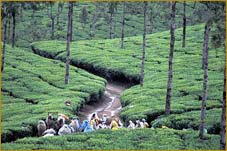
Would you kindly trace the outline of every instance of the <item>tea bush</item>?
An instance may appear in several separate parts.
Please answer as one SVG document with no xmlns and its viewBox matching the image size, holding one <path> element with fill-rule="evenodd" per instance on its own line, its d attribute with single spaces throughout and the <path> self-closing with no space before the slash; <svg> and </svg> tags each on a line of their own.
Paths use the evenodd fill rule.
<svg viewBox="0 0 227 151">
<path fill-rule="evenodd" d="M 81 106 L 87 102 L 96 100 L 100 98 L 104 92 L 106 83 L 106 80 L 91 74 L 90 74 L 83 70 L 72 66 L 70 66 L 70 81 L 68 85 L 64 84 L 65 65 L 61 61 L 46 59 L 21 48 L 11 48 L 8 44 L 6 48 L 5 65 L 2 78 L 3 103 L 2 110 L 2 122 L 3 132 L 1 137 L 3 142 L 16 139 L 17 137 L 32 136 L 36 135 L 36 127 L 38 120 L 47 118 L 47 112 L 54 112 L 63 113 L 71 117 L 79 110 Z M 67 100 L 72 100 L 72 106 L 67 106 L 63 103 Z"/>
</svg>

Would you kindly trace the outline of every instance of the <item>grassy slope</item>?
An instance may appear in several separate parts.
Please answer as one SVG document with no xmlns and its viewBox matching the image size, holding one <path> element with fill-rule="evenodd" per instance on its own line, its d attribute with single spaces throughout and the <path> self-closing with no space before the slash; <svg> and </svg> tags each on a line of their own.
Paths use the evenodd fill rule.
<svg viewBox="0 0 227 151">
<path fill-rule="evenodd" d="M 130 119 L 134 120 L 138 118 L 147 118 L 149 122 L 159 115 L 163 114 L 165 105 L 166 89 L 168 66 L 169 40 L 169 31 L 162 32 L 147 36 L 147 43 L 145 67 L 145 83 L 143 89 L 139 86 L 135 86 L 125 91 L 121 97 L 121 100 L 124 107 L 121 113 L 121 117 L 126 121 Z M 203 77 L 203 71 L 201 68 L 203 35 L 204 25 L 187 26 L 186 48 L 181 48 L 181 37 L 182 29 L 177 29 L 175 33 L 176 35 L 174 58 L 174 64 L 173 68 L 174 72 L 173 79 L 173 91 L 171 108 L 173 113 L 182 113 L 194 110 L 200 110 L 201 106 L 202 87 Z M 141 36 L 136 37 L 130 37 L 125 39 L 125 49 L 120 49 L 120 39 L 108 40 L 79 41 L 72 43 L 71 53 L 72 63 L 81 66 L 89 66 L 97 70 L 106 77 L 120 73 L 129 78 L 135 77 L 138 81 L 140 72 L 142 40 Z M 209 67 L 208 94 L 207 107 L 208 109 L 221 107 L 221 103 L 223 84 L 224 52 L 222 49 L 219 49 L 217 58 L 216 58 L 214 49 L 210 49 L 209 56 Z M 41 42 L 37 42 L 32 45 L 36 50 L 36 52 L 42 55 L 51 56 L 56 59 L 65 60 L 65 53 L 60 51 L 65 50 L 65 42 L 57 41 L 43 41 Z M 198 114 L 193 114 L 193 118 L 197 120 L 200 115 L 199 111 Z M 220 121 L 213 118 L 211 124 L 216 124 Z M 219 115 L 217 110 L 214 110 L 217 119 L 219 119 Z M 212 112 L 208 112 L 208 114 L 212 114 Z"/>
<path fill-rule="evenodd" d="M 47 112 L 54 112 L 63 113 L 70 116 L 73 116 L 85 102 L 91 101 L 99 98 L 105 90 L 105 80 L 96 76 L 90 74 L 82 70 L 75 67 L 70 66 L 70 83 L 66 86 L 64 82 L 65 65 L 61 62 L 44 58 L 27 51 L 25 51 L 20 48 L 12 48 L 7 46 L 6 52 L 5 67 L 2 80 L 3 82 L 3 98 L 2 123 L 3 129 L 2 140 L 6 141 L 11 139 L 15 139 L 14 136 L 22 137 L 24 136 L 33 135 L 32 126 L 35 127 L 39 119 L 45 119 L 47 115 Z M 64 103 L 65 100 L 72 100 L 72 106 L 65 106 Z"/>
<path fill-rule="evenodd" d="M 16 148 L 21 150 L 24 149 L 59 149 L 92 149 L 138 149 L 170 149 L 174 150 L 179 149 L 218 149 L 219 145 L 219 136 L 211 135 L 207 135 L 206 140 L 201 142 L 196 131 L 189 130 L 185 131 L 182 131 L 170 129 L 158 129 L 152 130 L 148 129 L 132 130 L 125 129 L 125 130 L 112 131 L 108 130 L 103 130 L 90 133 L 79 133 L 71 135 L 51 137 L 47 138 L 26 138 L 18 140 L 13 143 L 6 143 L 2 145 L 3 149 L 11 149 L 11 150 Z"/>
</svg>

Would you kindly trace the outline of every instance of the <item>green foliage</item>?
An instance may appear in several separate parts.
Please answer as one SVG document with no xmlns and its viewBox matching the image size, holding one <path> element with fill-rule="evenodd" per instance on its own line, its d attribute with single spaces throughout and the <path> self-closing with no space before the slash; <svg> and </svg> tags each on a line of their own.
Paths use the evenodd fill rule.
<svg viewBox="0 0 227 151">
<path fill-rule="evenodd" d="M 105 88 L 106 80 L 88 73 L 78 68 L 70 66 L 70 85 L 64 85 L 65 64 L 60 61 L 65 61 L 65 42 L 67 22 L 67 8 L 65 4 L 61 16 L 62 21 L 55 30 L 55 41 L 49 41 L 51 23 L 44 6 L 42 10 L 34 7 L 34 22 L 31 22 L 33 10 L 29 8 L 16 16 L 16 24 L 17 46 L 28 47 L 32 43 L 33 51 L 38 54 L 52 59 L 46 59 L 32 53 L 30 49 L 6 47 L 6 61 L 2 79 L 3 83 L 2 136 L 3 142 L 23 137 L 29 137 L 9 143 L 3 143 L 3 149 L 86 149 L 219 149 L 219 135 L 207 135 L 205 140 L 201 143 L 197 131 L 199 123 L 202 89 L 203 72 L 201 68 L 203 36 L 204 25 L 187 26 L 186 48 L 181 48 L 182 29 L 177 29 L 175 38 L 173 87 L 171 110 L 171 115 L 162 118 L 162 123 L 156 127 L 163 125 L 176 129 L 188 129 L 186 130 L 160 129 L 146 129 L 132 130 L 124 129 L 117 131 L 103 130 L 90 133 L 78 133 L 73 135 L 44 138 L 32 138 L 28 136 L 35 136 L 37 120 L 46 118 L 48 112 L 60 112 L 72 116 L 78 111 L 82 104 L 100 98 Z M 126 79 L 137 83 L 140 79 L 142 36 L 143 28 L 143 17 L 140 3 L 126 3 L 125 50 L 120 49 L 120 39 L 106 40 L 102 39 L 109 37 L 109 25 L 105 20 L 116 7 L 115 3 L 108 12 L 106 3 L 90 3 L 78 2 L 74 8 L 73 21 L 73 39 L 82 41 L 71 42 L 71 63 L 78 66 L 91 69 L 110 79 L 114 77 Z M 149 13 L 153 13 L 154 34 L 147 36 L 147 48 L 145 66 L 145 78 L 144 87 L 134 86 L 124 92 L 121 97 L 123 108 L 120 115 L 125 122 L 138 119 L 145 118 L 150 122 L 164 113 L 168 65 L 169 41 L 170 37 L 169 31 L 159 32 L 169 29 L 169 19 L 168 3 L 155 3 L 151 2 L 149 6 Z M 209 51 L 209 65 L 207 115 L 206 125 L 209 133 L 218 133 L 219 127 L 220 111 L 223 85 L 224 53 L 224 49 L 221 47 L 216 50 L 221 52 L 216 54 L 213 48 Z M 194 3 L 188 3 L 186 11 L 187 20 L 192 25 L 203 21 L 195 14 L 203 4 L 197 2 L 197 9 L 191 8 Z M 121 31 L 122 3 L 118 3 L 118 8 L 116 28 L 117 36 L 120 37 Z M 91 27 L 82 29 L 79 15 L 83 7 L 87 9 L 87 23 Z M 180 27 L 182 18 L 182 5 L 177 5 L 176 27 Z M 216 47 L 221 46 L 220 37 L 216 37 L 213 41 Z M 72 100 L 72 106 L 64 106 L 64 100 Z M 57 5 L 53 5 L 53 15 L 57 14 Z M 213 33 L 221 31 L 218 24 Z M 91 28 L 94 23 L 95 31 Z M 161 9 L 168 10 L 160 12 Z"/>
<path fill-rule="evenodd" d="M 172 114 L 169 116 L 164 116 L 157 120 L 151 122 L 151 126 L 152 125 L 157 128 L 158 127 L 166 126 L 169 127 L 176 129 L 182 130 L 183 129 L 193 129 L 197 130 L 199 129 L 200 121 L 200 117 L 201 111 L 189 111 L 191 112 L 187 112 L 180 114 Z M 206 111 L 206 121 L 205 128 L 207 129 L 208 133 L 219 134 L 220 132 L 220 120 L 216 119 L 220 117 L 221 113 L 221 109 L 214 108 Z"/>
<path fill-rule="evenodd" d="M 64 149 L 69 150 L 74 149 L 78 150 L 83 149 L 83 150 L 90 149 L 98 149 L 111 150 L 116 149 L 120 150 L 143 149 L 153 149 L 157 150 L 162 149 L 174 150 L 193 149 L 218 149 L 219 145 L 219 136 L 215 135 L 207 135 L 205 140 L 203 142 L 198 138 L 198 134 L 196 131 L 188 130 L 182 131 L 170 129 L 157 129 L 153 130 L 147 129 L 141 129 L 135 130 L 124 129 L 115 131 L 107 130 L 100 130 L 90 133 L 79 133 L 71 135 L 51 137 L 47 138 L 26 138 L 18 140 L 12 143 L 5 143 L 1 146 L 5 150 L 11 149 L 10 150 L 17 148 L 18 149 L 32 149 L 36 150 L 41 149 L 49 150 L 53 149 L 57 149 L 61 150 Z"/>
<path fill-rule="evenodd" d="M 36 3 L 34 6 L 34 2 L 19 2 L 19 4 L 24 5 L 19 13 L 16 17 L 16 33 L 17 37 L 16 41 L 16 45 L 21 47 L 28 46 L 29 43 L 33 41 L 46 40 L 50 40 L 51 30 L 51 21 L 47 14 L 48 10 L 48 6 L 52 5 L 52 14 L 55 18 L 55 39 L 60 40 L 65 40 L 67 31 L 67 14 L 68 10 L 67 3 L 62 4 L 63 8 L 62 12 L 60 16 L 61 23 L 58 25 L 56 20 L 58 15 L 58 6 L 56 3 L 42 2 Z M 121 37 L 122 19 L 122 3 L 119 2 L 113 3 L 96 2 L 92 3 L 80 2 L 75 3 L 73 18 L 73 40 L 98 39 L 109 38 L 109 24 L 105 21 L 105 17 L 110 15 L 110 14 L 117 6 L 117 20 L 116 27 L 117 37 Z M 131 36 L 142 35 L 143 31 L 143 18 L 141 6 L 141 2 L 128 2 L 126 6 L 126 13 L 125 36 L 127 37 Z M 160 12 L 160 8 L 165 10 L 169 9 L 166 2 L 162 2 L 158 3 L 149 2 L 150 6 L 154 7 L 152 11 L 154 18 L 153 24 L 154 28 L 153 32 L 155 33 L 169 29 L 169 22 L 168 18 L 163 16 L 169 16 L 169 11 L 164 11 Z M 198 3 L 197 5 L 197 9 L 192 9 L 193 3 L 188 3 L 188 6 L 186 10 L 187 18 L 191 26 L 192 25 L 203 22 L 193 12 L 200 8 L 202 4 Z M 82 30 L 84 25 L 80 23 L 80 14 L 84 7 L 87 11 L 87 16 L 90 16 L 87 20 L 87 25 L 91 26 L 95 24 L 96 29 L 95 31 L 87 26 Z M 178 10 L 176 18 L 176 27 L 181 27 L 182 13 L 182 6 L 178 4 L 177 8 Z M 108 3 L 111 7 L 111 11 L 108 10 Z M 7 4 L 11 4 L 13 2 L 6 2 Z M 33 15 L 33 9 L 35 10 L 34 15 Z M 96 14 L 98 17 L 94 17 Z"/>
<path fill-rule="evenodd" d="M 70 81 L 68 85 L 64 84 L 65 65 L 61 61 L 46 59 L 34 54 L 28 50 L 26 51 L 20 48 L 12 48 L 7 45 L 6 50 L 5 68 L 2 76 L 3 104 L 2 118 L 3 134 L 3 142 L 9 140 L 13 140 L 15 136 L 20 137 L 35 135 L 35 133 L 32 128 L 36 128 L 38 120 L 47 118 L 47 112 L 54 112 L 63 113 L 71 117 L 78 111 L 81 105 L 89 101 L 99 99 L 103 93 L 105 89 L 106 80 L 90 74 L 80 69 L 70 66 Z M 72 105 L 67 107 L 64 103 L 65 100 L 72 100 Z"/>
<path fill-rule="evenodd" d="M 150 122 L 160 115 L 164 114 L 168 65 L 169 39 L 169 31 L 147 35 L 147 43 L 145 67 L 145 79 L 143 87 L 135 86 L 125 91 L 124 92 L 121 97 L 122 104 L 124 107 L 121 112 L 121 116 L 125 122 L 138 119 L 145 118 Z M 173 87 L 172 96 L 171 113 L 182 113 L 194 110 L 200 110 L 201 106 L 203 71 L 201 67 L 202 55 L 203 35 L 204 25 L 198 25 L 194 26 L 187 26 L 186 48 L 181 48 L 181 37 L 182 29 L 180 28 L 175 31 L 175 43 L 173 73 Z M 72 63 L 81 67 L 89 67 L 100 73 L 106 77 L 121 75 L 120 77 L 125 77 L 128 79 L 135 79 L 139 82 L 140 74 L 142 40 L 141 36 L 125 38 L 125 50 L 120 49 L 120 39 L 106 40 L 87 40 L 75 42 L 72 42 Z M 209 57 L 208 97 L 207 104 L 207 108 L 209 109 L 221 107 L 222 92 L 223 86 L 224 52 L 221 50 L 217 58 L 215 55 L 215 50 L 210 48 Z M 31 44 L 38 54 L 49 56 L 54 56 L 54 58 L 64 61 L 65 59 L 65 52 L 62 51 L 66 48 L 61 41 L 42 41 Z M 212 120 L 211 126 L 217 124 L 217 121 Z M 219 114 L 215 114 L 215 118 L 219 118 Z M 198 114 L 196 118 L 200 116 L 200 114 Z M 208 114 L 212 114 L 210 111 Z"/>
</svg>

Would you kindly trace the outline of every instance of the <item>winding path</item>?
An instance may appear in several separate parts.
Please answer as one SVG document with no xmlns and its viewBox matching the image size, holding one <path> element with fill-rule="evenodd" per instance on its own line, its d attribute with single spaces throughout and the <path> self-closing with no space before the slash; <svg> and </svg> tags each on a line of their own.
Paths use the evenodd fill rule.
<svg viewBox="0 0 227 151">
<path fill-rule="evenodd" d="M 98 113 L 96 114 L 100 117 L 102 117 L 103 114 L 107 114 L 107 116 L 115 116 L 119 118 L 119 114 L 122 108 L 120 100 L 120 96 L 122 92 L 126 89 L 130 87 L 130 85 L 128 84 L 116 82 L 112 82 L 108 81 L 105 92 L 102 98 L 96 102 L 89 103 L 84 105 L 80 112 L 79 113 L 80 120 L 89 119 L 93 113 Z"/>
</svg>

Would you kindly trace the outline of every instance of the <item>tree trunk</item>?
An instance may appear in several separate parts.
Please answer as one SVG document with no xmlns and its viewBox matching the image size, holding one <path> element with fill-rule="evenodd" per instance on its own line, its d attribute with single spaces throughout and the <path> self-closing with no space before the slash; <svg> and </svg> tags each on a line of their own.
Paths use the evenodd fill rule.
<svg viewBox="0 0 227 151">
<path fill-rule="evenodd" d="M 61 16 L 63 9 L 64 5 L 64 1 L 63 3 L 59 2 L 58 5 L 58 10 L 57 21 L 58 29 L 61 30 L 62 28 L 62 20 Z"/>
<path fill-rule="evenodd" d="M 51 20 L 51 38 L 53 41 L 54 37 L 54 17 L 52 15 Z"/>
<path fill-rule="evenodd" d="M 186 33 L 186 13 L 185 15 L 186 7 L 186 3 L 184 0 L 183 5 L 183 32 L 182 45 L 183 49 L 185 47 L 185 43 Z"/>
<path fill-rule="evenodd" d="M 173 55 L 175 39 L 174 30 L 175 32 L 175 16 L 176 6 L 176 2 L 172 2 L 172 10 L 171 17 L 170 32 L 171 36 L 170 43 L 169 62 L 168 78 L 167 87 L 166 103 L 165 108 L 165 114 L 170 114 L 171 97 L 172 95 L 172 86 L 173 70 Z"/>
<path fill-rule="evenodd" d="M 226 150 L 226 65 L 225 63 L 224 76 L 224 80 L 223 95 L 223 104 L 222 108 L 221 123 L 221 129 L 220 133 L 221 137 L 220 142 L 220 149 L 222 150 Z"/>
<path fill-rule="evenodd" d="M 4 69 L 4 65 L 5 55 L 6 39 L 6 35 L 7 29 L 8 20 L 9 19 L 5 18 L 4 27 L 3 40 L 3 45 L 2 54 L 2 58 L 1 71 L 5 70 Z"/>
<path fill-rule="evenodd" d="M 125 19 L 125 3 L 127 2 L 123 2 L 123 10 L 122 23 L 122 28 L 121 41 L 121 47 L 123 50 L 124 46 L 124 33 Z"/>
<path fill-rule="evenodd" d="M 109 25 L 110 23 L 109 30 L 109 39 L 112 39 L 112 18 L 113 14 L 111 12 L 110 14 L 110 20 Z"/>
<path fill-rule="evenodd" d="M 145 57 L 146 43 L 146 16 L 147 6 L 147 2 L 144 2 L 144 29 L 143 38 L 143 42 L 142 57 L 141 70 L 141 74 L 140 85 L 142 88 L 144 81 L 144 69 Z"/>
<path fill-rule="evenodd" d="M 73 39 L 72 38 L 73 28 L 72 30 L 73 23 L 73 19 L 72 17 L 70 21 L 71 21 L 70 25 L 71 23 L 70 34 L 70 41 L 71 43 Z M 71 17 L 73 14 L 73 8 L 72 10 L 72 14 Z M 73 5 L 73 3 L 71 4 Z M 73 7 L 74 6 L 72 6 L 72 7 Z"/>
<path fill-rule="evenodd" d="M 13 23 L 13 27 L 12 40 L 12 46 L 14 49 L 15 43 L 15 33 L 16 19 L 16 13 L 14 12 L 12 13 Z"/>
<path fill-rule="evenodd" d="M 204 62 L 203 60 L 204 67 L 204 71 L 203 88 L 203 96 L 202 100 L 201 117 L 201 121 L 199 131 L 199 137 L 202 139 L 204 139 L 204 135 L 205 121 L 206 104 L 207 96 L 207 91 L 208 75 L 208 55 L 209 57 L 208 53 L 209 39 L 210 28 L 207 23 L 205 26 L 204 37 L 205 37 L 204 40 L 203 51 L 204 49 Z"/>
<path fill-rule="evenodd" d="M 150 21 L 150 32 L 152 35 L 153 31 L 153 18 L 152 13 L 149 19 Z"/>
<path fill-rule="evenodd" d="M 51 6 L 50 11 L 50 16 L 49 14 L 51 21 L 51 38 L 53 41 L 54 37 L 54 22 L 53 9 L 52 4 L 50 4 L 50 8 Z"/>
<path fill-rule="evenodd" d="M 93 33 L 92 33 L 94 37 L 96 33 L 96 24 L 95 22 L 92 26 L 92 29 Z"/>
<path fill-rule="evenodd" d="M 116 6 L 114 14 L 115 15 L 114 18 L 114 38 L 117 38 L 117 33 L 116 28 L 117 24 L 116 26 L 117 22 L 117 6 Z"/>
<path fill-rule="evenodd" d="M 61 5 L 59 1 L 58 4 L 58 10 L 57 21 L 57 25 L 59 25 L 59 21 L 61 13 Z"/>
<path fill-rule="evenodd" d="M 68 8 L 69 6 L 68 15 L 68 24 L 67 35 L 67 39 L 66 54 L 66 67 L 65 80 L 65 84 L 68 84 L 69 82 L 69 72 L 70 56 L 70 41 L 71 37 L 70 39 L 71 33 L 72 23 L 73 7 L 73 2 L 68 2 Z"/>
<path fill-rule="evenodd" d="M 90 33 L 91 37 L 94 37 L 96 33 L 96 23 L 99 17 L 98 15 L 99 11 L 96 5 L 96 9 L 94 14 L 93 15 L 92 21 L 92 25 L 90 25 L 91 29 Z"/>
<path fill-rule="evenodd" d="M 10 35 L 11 35 L 10 31 L 11 33 L 11 19 L 9 15 L 8 21 L 8 25 L 7 38 L 7 43 L 9 44 L 11 39 Z"/>
</svg>

